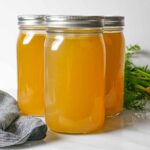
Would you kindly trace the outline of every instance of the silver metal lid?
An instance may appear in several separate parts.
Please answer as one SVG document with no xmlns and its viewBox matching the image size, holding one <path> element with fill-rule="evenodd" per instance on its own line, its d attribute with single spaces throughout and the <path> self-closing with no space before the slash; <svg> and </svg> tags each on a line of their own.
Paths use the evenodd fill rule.
<svg viewBox="0 0 150 150">
<path fill-rule="evenodd" d="M 119 26 L 124 26 L 125 24 L 124 19 L 126 18 L 123 16 L 105 16 L 104 19 L 104 27 L 108 27 Z"/>
<path fill-rule="evenodd" d="M 48 25 L 48 27 L 53 28 L 92 28 L 90 27 L 95 28 L 103 27 L 104 25 L 104 17 L 102 16 L 64 16 L 58 15 L 60 16 L 46 16 L 46 20 Z"/>
<path fill-rule="evenodd" d="M 46 15 L 21 15 L 19 16 L 18 17 L 18 25 L 23 26 L 45 26 L 46 24 Z"/>
</svg>

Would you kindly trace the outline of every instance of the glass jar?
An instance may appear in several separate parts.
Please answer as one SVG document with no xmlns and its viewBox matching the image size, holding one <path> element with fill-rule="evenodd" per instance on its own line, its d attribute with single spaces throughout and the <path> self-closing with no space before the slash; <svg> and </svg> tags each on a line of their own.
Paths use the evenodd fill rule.
<svg viewBox="0 0 150 150">
<path fill-rule="evenodd" d="M 52 130 L 57 132 L 70 133 L 86 133 L 91 132 L 97 129 L 101 128 L 104 122 L 105 115 L 104 110 L 104 100 L 105 72 L 105 50 L 102 32 L 103 22 L 104 20 L 102 16 L 99 21 L 96 17 L 80 16 L 48 16 L 47 20 L 49 28 L 48 28 L 45 46 L 45 104 L 46 120 L 48 127 Z"/>
<path fill-rule="evenodd" d="M 21 113 L 27 115 L 35 115 L 37 116 L 44 115 L 44 44 L 46 33 L 45 16 L 43 15 L 31 15 L 27 16 L 18 16 L 18 22 L 20 31 L 19 34 L 17 44 L 17 54 L 18 76 L 18 102 Z"/>
<path fill-rule="evenodd" d="M 120 16 L 109 16 L 104 18 L 104 38 L 106 50 L 106 116 L 114 116 L 119 114 L 123 108 L 124 88 L 124 63 L 125 45 L 125 41 L 123 31 L 124 21 L 124 17 Z"/>
</svg>

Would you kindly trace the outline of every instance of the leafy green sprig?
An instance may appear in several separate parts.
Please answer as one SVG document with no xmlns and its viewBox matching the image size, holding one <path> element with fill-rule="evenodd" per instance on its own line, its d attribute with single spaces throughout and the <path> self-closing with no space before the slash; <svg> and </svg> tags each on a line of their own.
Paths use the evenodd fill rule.
<svg viewBox="0 0 150 150">
<path fill-rule="evenodd" d="M 139 51 L 141 50 L 141 47 L 139 45 L 135 44 L 136 45 L 131 45 L 126 48 L 125 65 L 125 85 L 124 94 L 125 92 L 124 99 L 124 107 L 128 109 L 143 109 L 147 102 L 150 98 L 150 71 L 148 68 L 148 66 L 140 67 L 136 66 L 131 60 L 134 55 Z"/>
</svg>

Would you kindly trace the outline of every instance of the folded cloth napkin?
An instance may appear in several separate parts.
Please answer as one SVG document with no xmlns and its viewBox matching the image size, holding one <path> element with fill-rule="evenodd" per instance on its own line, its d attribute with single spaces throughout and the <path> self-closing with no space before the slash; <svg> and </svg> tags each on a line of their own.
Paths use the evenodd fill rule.
<svg viewBox="0 0 150 150">
<path fill-rule="evenodd" d="M 42 139 L 46 136 L 47 128 L 46 124 L 39 118 L 34 117 L 30 116 L 20 116 L 20 115 L 17 103 L 15 99 L 10 95 L 7 93 L 0 90 L 0 147 L 4 147 L 22 144 L 30 140 L 38 140 Z"/>
</svg>

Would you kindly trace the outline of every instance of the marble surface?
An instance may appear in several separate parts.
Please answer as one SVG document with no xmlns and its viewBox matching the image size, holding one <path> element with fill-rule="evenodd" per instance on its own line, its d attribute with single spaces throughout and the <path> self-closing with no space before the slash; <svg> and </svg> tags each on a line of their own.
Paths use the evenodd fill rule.
<svg viewBox="0 0 150 150">
<path fill-rule="evenodd" d="M 141 111 L 133 111 L 125 110 L 118 116 L 119 117 L 106 119 L 105 125 L 104 126 L 102 130 L 95 133 L 84 135 L 70 135 L 60 134 L 52 132 L 48 132 L 48 134 L 46 138 L 42 141 L 29 142 L 25 144 L 22 146 L 17 146 L 6 149 L 22 149 L 39 150 L 43 150 L 41 149 L 48 150 L 133 150 L 150 150 L 150 104 L 145 110 Z"/>
</svg>

